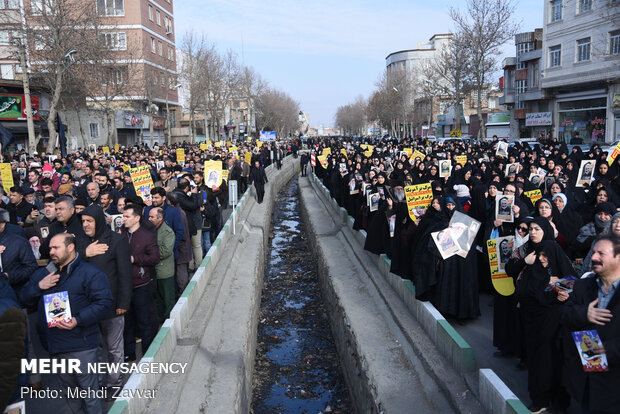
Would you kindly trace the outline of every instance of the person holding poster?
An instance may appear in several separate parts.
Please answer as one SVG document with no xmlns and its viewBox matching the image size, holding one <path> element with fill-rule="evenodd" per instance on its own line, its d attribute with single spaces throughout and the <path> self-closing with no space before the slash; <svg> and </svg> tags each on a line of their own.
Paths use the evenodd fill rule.
<svg viewBox="0 0 620 414">
<path fill-rule="evenodd" d="M 620 341 L 620 295 L 618 291 L 620 280 L 620 241 L 617 236 L 604 236 L 593 244 L 592 267 L 595 276 L 576 281 L 565 307 L 562 309 L 561 322 L 568 332 L 583 331 L 596 331 L 599 341 L 598 352 L 604 351 L 609 362 L 609 372 L 597 372 L 586 368 L 570 335 L 564 338 L 565 351 L 564 376 L 569 391 L 579 405 L 589 412 L 611 413 L 616 412 L 620 404 L 620 371 L 614 368 L 614 361 L 620 360 L 620 351 L 617 345 Z"/>
<path fill-rule="evenodd" d="M 382 193 L 387 196 L 392 192 L 386 181 L 387 177 L 386 172 L 380 172 L 377 176 L 377 183 L 372 187 L 371 194 L 369 201 L 373 203 L 369 208 L 367 232 L 367 237 L 364 245 L 364 249 L 376 254 L 386 253 L 390 244 L 389 231 L 389 226 L 386 220 L 385 214 L 389 207 L 386 197 L 385 198 L 373 196 L 376 194 L 380 195 Z"/>
<path fill-rule="evenodd" d="M 557 346 L 560 335 L 560 319 L 562 302 L 569 297 L 546 289 L 548 284 L 563 277 L 576 274 L 570 261 L 560 246 L 554 240 L 554 229 L 545 217 L 536 217 L 529 225 L 529 241 L 520 249 L 516 249 L 505 268 L 507 274 L 516 280 L 516 294 L 520 304 L 524 327 L 524 333 L 528 362 L 528 389 L 532 402 L 529 408 L 533 411 L 552 406 L 556 409 L 565 411 L 570 400 L 562 386 L 562 349 Z"/>
<path fill-rule="evenodd" d="M 589 185 L 593 179 L 593 175 L 595 167 L 596 161 L 590 160 L 582 160 L 581 164 L 577 178 L 576 187 L 584 187 L 585 184 Z"/>
<path fill-rule="evenodd" d="M 497 198 L 496 201 L 495 212 L 496 210 L 495 219 L 497 220 L 501 220 L 505 222 L 514 222 L 514 214 L 513 210 L 514 200 L 514 195 L 504 195 Z"/>
</svg>

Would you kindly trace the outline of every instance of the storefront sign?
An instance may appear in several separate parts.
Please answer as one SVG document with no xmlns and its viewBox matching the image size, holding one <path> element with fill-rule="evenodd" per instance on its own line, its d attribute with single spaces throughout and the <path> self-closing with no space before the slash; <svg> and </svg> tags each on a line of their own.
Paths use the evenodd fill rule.
<svg viewBox="0 0 620 414">
<path fill-rule="evenodd" d="M 154 116 L 153 119 L 153 129 L 158 130 L 164 130 L 166 127 L 166 118 L 164 117 L 160 117 Z"/>
<path fill-rule="evenodd" d="M 510 123 L 510 112 L 499 112 L 497 113 L 489 113 L 488 115 L 488 119 L 487 123 L 491 124 L 498 123 Z"/>
<path fill-rule="evenodd" d="M 25 119 L 27 115 L 25 110 L 26 108 L 24 95 L 0 94 L 0 119 Z M 39 120 L 39 96 L 31 96 L 31 103 L 33 115 L 33 120 Z"/>
<path fill-rule="evenodd" d="M 122 116 L 123 124 L 122 126 L 125 128 L 133 128 L 140 129 L 148 125 L 145 121 L 142 115 L 134 113 L 123 112 Z"/>
<path fill-rule="evenodd" d="M 526 126 L 547 126 L 552 125 L 552 112 L 537 112 L 535 113 L 530 113 L 526 114 L 525 122 Z"/>
</svg>

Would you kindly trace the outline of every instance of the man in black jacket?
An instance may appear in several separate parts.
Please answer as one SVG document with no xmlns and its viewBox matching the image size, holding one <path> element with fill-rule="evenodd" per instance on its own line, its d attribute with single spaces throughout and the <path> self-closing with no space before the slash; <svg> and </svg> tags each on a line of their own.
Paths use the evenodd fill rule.
<svg viewBox="0 0 620 414">
<path fill-rule="evenodd" d="M 100 268 L 107 276 L 114 301 L 114 307 L 107 317 L 99 322 L 101 331 L 108 350 L 108 362 L 113 363 L 123 362 L 125 357 L 123 341 L 124 323 L 124 315 L 129 309 L 133 286 L 132 281 L 132 269 L 129 245 L 126 238 L 112 231 L 106 222 L 103 211 L 98 205 L 91 205 L 80 214 L 84 235 L 78 242 L 78 250 L 83 260 Z M 107 379 L 107 387 L 113 387 L 122 386 L 122 375 L 118 373 L 109 373 Z"/>
<path fill-rule="evenodd" d="M 620 402 L 620 372 L 617 368 L 620 364 L 620 301 L 620 239 L 613 236 L 604 236 L 593 245 L 592 266 L 595 276 L 589 278 L 577 280 L 562 313 L 562 323 L 570 332 L 565 335 L 564 364 L 564 378 L 568 389 L 572 396 L 580 405 L 584 412 L 595 413 L 610 413 L 617 412 Z M 595 355 L 605 353 L 608 364 L 608 371 L 600 372 L 585 372 L 579 354 L 586 351 L 581 344 L 580 352 L 576 348 L 572 332 L 596 330 L 602 344 L 602 348 L 596 348 Z M 583 338 L 583 333 L 577 336 Z"/>
<path fill-rule="evenodd" d="M 265 191 L 264 186 L 268 182 L 264 167 L 260 165 L 260 161 L 258 159 L 254 161 L 254 166 L 251 168 L 249 184 L 254 183 L 257 195 L 257 201 L 259 204 L 262 203 Z"/>
<path fill-rule="evenodd" d="M 179 179 L 177 186 L 173 192 L 176 196 L 179 203 L 179 207 L 185 211 L 187 217 L 193 255 L 193 261 L 190 261 L 190 269 L 196 269 L 202 261 L 201 233 L 202 221 L 200 209 L 201 205 L 201 200 L 198 193 L 198 188 L 196 185 L 190 186 L 189 175 Z"/>
<path fill-rule="evenodd" d="M 49 242 L 54 235 L 66 232 L 75 235 L 78 240 L 85 236 L 81 221 L 77 215 L 75 209 L 75 203 L 72 197 L 62 196 L 55 200 L 55 204 L 56 220 L 49 225 L 49 236 L 42 241 L 40 249 L 42 259 L 49 259 Z"/>
<path fill-rule="evenodd" d="M 10 200 L 10 202 L 7 207 L 7 211 L 9 212 L 11 223 L 19 225 L 23 227 L 26 222 L 27 217 L 29 216 L 33 208 L 33 205 L 29 203 L 24 199 L 23 190 L 21 187 L 16 186 L 11 188 L 8 195 Z"/>
<path fill-rule="evenodd" d="M 7 231 L 6 227 L 9 220 L 9 213 L 5 210 L 0 208 L 0 277 L 5 279 L 11 286 L 14 290 L 17 297 L 19 297 L 20 290 L 27 281 L 32 273 L 37 270 L 37 264 L 28 240 L 22 237 Z"/>
</svg>

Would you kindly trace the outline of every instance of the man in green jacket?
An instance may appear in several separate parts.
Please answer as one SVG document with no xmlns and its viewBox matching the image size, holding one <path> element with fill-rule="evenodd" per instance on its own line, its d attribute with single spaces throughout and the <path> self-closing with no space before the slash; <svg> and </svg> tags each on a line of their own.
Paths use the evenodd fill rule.
<svg viewBox="0 0 620 414">
<path fill-rule="evenodd" d="M 164 210 L 159 207 L 154 207 L 149 212 L 149 221 L 155 226 L 157 233 L 157 242 L 159 249 L 160 261 L 155 267 L 157 282 L 157 301 L 158 315 L 161 323 L 168 318 L 175 302 L 175 292 L 174 273 L 175 269 L 174 256 L 175 233 L 164 221 Z"/>
</svg>

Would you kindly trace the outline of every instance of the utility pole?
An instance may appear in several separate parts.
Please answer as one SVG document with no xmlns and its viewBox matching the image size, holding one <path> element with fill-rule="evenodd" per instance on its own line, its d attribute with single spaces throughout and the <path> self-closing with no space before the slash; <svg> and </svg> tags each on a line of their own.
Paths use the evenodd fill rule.
<svg viewBox="0 0 620 414">
<path fill-rule="evenodd" d="M 30 91 L 25 52 L 25 47 L 19 38 L 14 41 L 18 48 L 21 70 L 22 68 L 22 78 L 24 94 L 28 136 L 28 150 L 30 154 L 33 154 L 36 150 L 35 134 Z"/>
<path fill-rule="evenodd" d="M 178 84 L 171 88 L 168 86 L 166 89 L 166 113 L 167 135 L 167 143 L 169 147 L 171 144 L 171 129 L 170 125 L 169 106 L 169 102 L 168 98 L 169 94 L 169 89 L 175 90 L 181 87 L 183 85 L 179 84 Z"/>
</svg>

